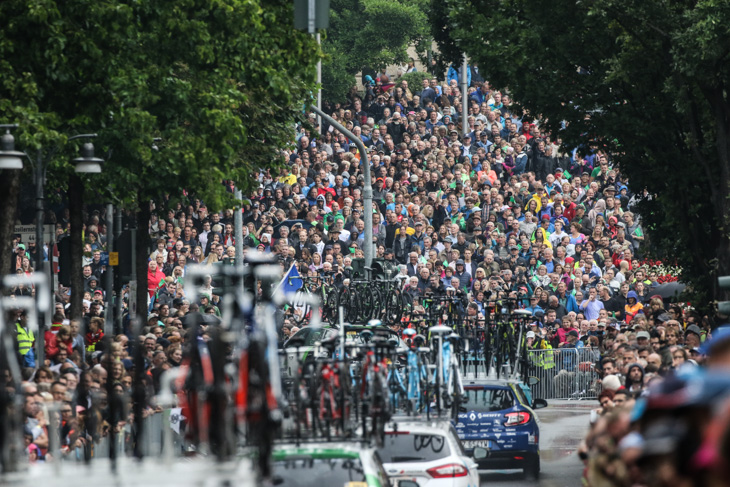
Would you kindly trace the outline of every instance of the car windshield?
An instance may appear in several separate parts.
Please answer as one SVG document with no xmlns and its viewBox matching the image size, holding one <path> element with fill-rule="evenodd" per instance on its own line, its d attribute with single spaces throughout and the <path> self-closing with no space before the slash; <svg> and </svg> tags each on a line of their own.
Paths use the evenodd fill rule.
<svg viewBox="0 0 730 487">
<path fill-rule="evenodd" d="M 336 487 L 345 486 L 351 482 L 365 482 L 366 478 L 361 461 L 357 458 L 337 459 L 313 459 L 282 460 L 274 463 L 273 485 L 285 487 L 322 487 L 323 485 Z"/>
<path fill-rule="evenodd" d="M 379 452 L 384 463 L 417 462 L 428 462 L 450 456 L 450 450 L 445 437 L 440 435 L 428 434 L 412 434 L 405 432 L 395 432 L 391 433 L 386 433 L 384 445 Z"/>
<path fill-rule="evenodd" d="M 468 401 L 465 407 L 469 410 L 479 412 L 483 412 L 498 411 L 514 407 L 514 398 L 512 393 L 509 389 L 493 388 L 466 388 L 466 394 Z"/>
</svg>

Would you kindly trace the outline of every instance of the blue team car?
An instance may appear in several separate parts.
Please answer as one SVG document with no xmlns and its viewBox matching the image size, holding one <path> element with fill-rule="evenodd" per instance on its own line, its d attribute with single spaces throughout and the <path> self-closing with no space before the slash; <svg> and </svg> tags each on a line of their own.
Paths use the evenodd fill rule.
<svg viewBox="0 0 730 487">
<path fill-rule="evenodd" d="M 476 448 L 485 448 L 488 453 L 487 457 L 477 461 L 479 470 L 502 469 L 522 469 L 526 476 L 537 478 L 540 471 L 540 456 L 539 441 L 540 437 L 539 420 L 533 410 L 546 407 L 548 403 L 543 399 L 528 400 L 519 381 L 505 380 L 465 380 L 464 384 L 466 396 L 466 402 L 461 409 L 455 428 L 468 455 Z"/>
</svg>

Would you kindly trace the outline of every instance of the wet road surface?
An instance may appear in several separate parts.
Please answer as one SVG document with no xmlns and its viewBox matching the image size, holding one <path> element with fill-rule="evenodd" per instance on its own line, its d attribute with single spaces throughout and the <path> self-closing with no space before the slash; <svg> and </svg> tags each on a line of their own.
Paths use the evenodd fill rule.
<svg viewBox="0 0 730 487">
<path fill-rule="evenodd" d="M 520 470 L 495 470 L 481 476 L 481 486 L 514 487 L 532 486 L 551 487 L 581 487 L 581 478 L 583 466 L 576 453 L 577 448 L 588 429 L 591 408 L 598 407 L 595 400 L 580 401 L 556 401 L 550 400 L 549 407 L 536 411 L 541 422 L 541 473 L 538 480 L 526 480 Z"/>
</svg>

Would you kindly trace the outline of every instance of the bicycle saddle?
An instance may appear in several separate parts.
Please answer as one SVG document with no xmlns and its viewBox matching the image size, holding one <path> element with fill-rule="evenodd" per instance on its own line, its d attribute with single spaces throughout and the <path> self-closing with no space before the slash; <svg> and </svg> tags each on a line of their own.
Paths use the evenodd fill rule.
<svg viewBox="0 0 730 487">
<path fill-rule="evenodd" d="M 452 332 L 452 328 L 449 327 L 444 325 L 438 325 L 429 328 L 429 332 L 436 335 L 445 335 Z"/>
</svg>

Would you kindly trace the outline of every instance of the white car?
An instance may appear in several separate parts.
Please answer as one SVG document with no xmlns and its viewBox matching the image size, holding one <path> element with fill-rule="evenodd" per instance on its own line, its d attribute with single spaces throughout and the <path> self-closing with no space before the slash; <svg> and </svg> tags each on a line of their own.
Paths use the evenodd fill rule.
<svg viewBox="0 0 730 487">
<path fill-rule="evenodd" d="M 393 423 L 386 427 L 384 446 L 378 450 L 385 469 L 394 487 L 412 486 L 425 487 L 479 487 L 478 464 L 465 453 L 453 425 L 447 420 L 415 420 L 408 417 Z M 478 459 L 487 456 L 486 449 L 476 448 L 473 456 Z"/>
</svg>

